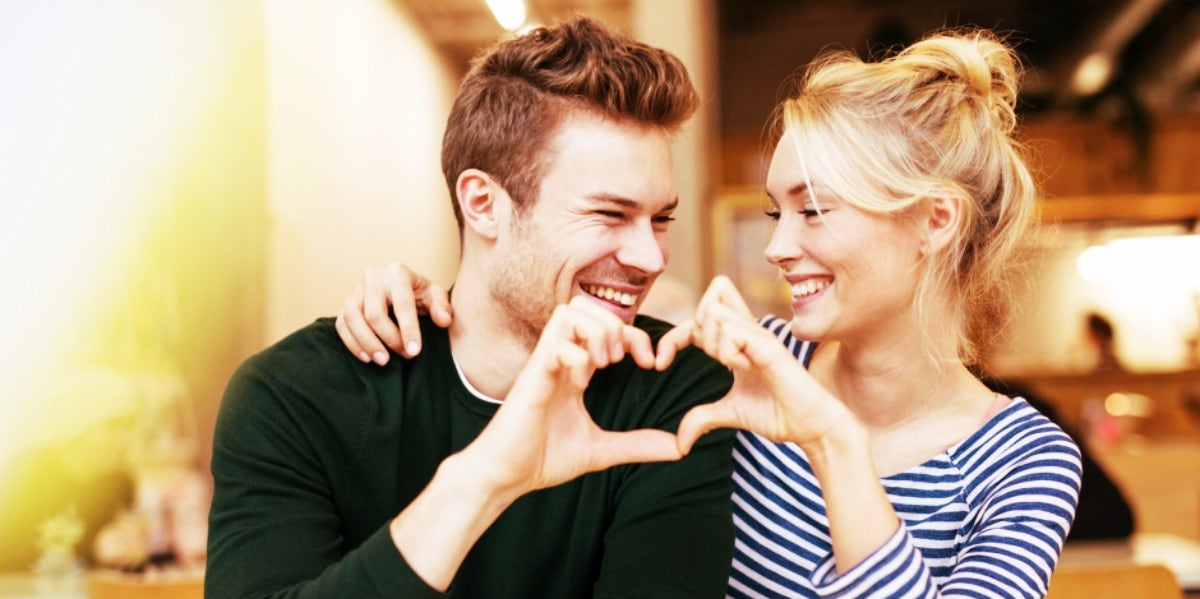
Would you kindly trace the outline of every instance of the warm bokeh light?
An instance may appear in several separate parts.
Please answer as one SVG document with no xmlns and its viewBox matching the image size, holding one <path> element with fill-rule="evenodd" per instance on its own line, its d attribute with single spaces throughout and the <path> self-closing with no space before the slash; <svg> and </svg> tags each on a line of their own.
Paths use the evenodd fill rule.
<svg viewBox="0 0 1200 599">
<path fill-rule="evenodd" d="M 1170 236 L 1127 237 L 1113 240 L 1105 244 L 1090 246 L 1081 253 L 1076 264 L 1079 275 L 1087 282 L 1099 284 L 1139 284 L 1147 280 L 1168 281 L 1183 287 L 1200 290 L 1200 235 L 1176 235 Z"/>
<path fill-rule="evenodd" d="M 498 23 L 508 31 L 515 31 L 520 29 L 525 22 L 526 18 L 526 11 L 524 0 L 487 0 L 487 5 Z"/>
<path fill-rule="evenodd" d="M 179 412 L 192 421 L 211 422 L 218 395 L 235 364 L 261 344 L 262 272 L 265 253 L 265 87 L 262 6 L 253 2 L 194 0 L 165 4 L 127 0 L 99 5 L 81 2 L 29 3 L 5 12 L 0 39 L 0 202 L 0 278 L 6 285 L 0 306 L 11 322 L 0 344 L 0 539 L 0 570 L 30 566 L 37 525 L 75 505 L 87 528 L 79 549 L 87 554 L 89 537 L 120 507 L 130 508 L 128 454 L 140 421 L 171 387 Z M 202 472 L 208 463 L 193 440 L 187 466 Z"/>
</svg>

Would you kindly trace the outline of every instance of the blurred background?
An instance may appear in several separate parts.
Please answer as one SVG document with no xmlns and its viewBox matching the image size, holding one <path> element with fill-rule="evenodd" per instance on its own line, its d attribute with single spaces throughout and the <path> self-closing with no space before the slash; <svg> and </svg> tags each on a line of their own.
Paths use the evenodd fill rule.
<svg viewBox="0 0 1200 599">
<path fill-rule="evenodd" d="M 1029 67 L 1020 104 L 1024 133 L 1047 193 L 1019 319 L 997 334 L 990 370 L 1042 393 L 1098 452 L 1133 499 L 1139 528 L 1200 539 L 1200 177 L 1200 9 L 1194 0 L 922 0 L 533 0 L 493 11 L 485 0 L 107 0 L 0 1 L 0 303 L 9 323 L 0 341 L 0 569 L 25 568 L 46 551 L 12 549 L 40 530 L 43 519 L 75 505 L 86 527 L 79 548 L 87 556 L 97 528 L 120 506 L 139 509 L 178 500 L 181 479 L 203 486 L 213 423 L 225 382 L 240 361 L 317 317 L 335 314 L 366 266 L 401 260 L 445 285 L 453 279 L 458 241 L 438 160 L 442 127 L 459 80 L 477 51 L 511 31 L 584 13 L 682 57 L 703 94 L 703 109 L 675 140 L 676 184 L 683 201 L 672 236 L 672 262 L 662 289 L 690 302 L 716 272 L 733 276 L 760 312 L 788 310 L 774 273 L 761 256 L 770 224 L 762 217 L 763 126 L 793 73 L 825 47 L 875 55 L 943 26 L 978 25 L 1008 32 Z"/>
</svg>

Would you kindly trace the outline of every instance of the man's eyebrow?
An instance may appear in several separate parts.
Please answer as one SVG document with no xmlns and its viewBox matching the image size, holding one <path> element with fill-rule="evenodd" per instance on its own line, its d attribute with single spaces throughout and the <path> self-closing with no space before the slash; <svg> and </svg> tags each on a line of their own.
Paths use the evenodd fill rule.
<svg viewBox="0 0 1200 599">
<path fill-rule="evenodd" d="M 802 194 L 806 191 L 808 186 L 807 183 L 802 182 L 790 188 L 786 191 L 786 195 L 794 197 Z M 778 200 L 768 189 L 766 193 L 769 198 L 774 201 Z"/>
<path fill-rule="evenodd" d="M 585 196 L 590 200 L 599 203 L 606 203 L 615 204 L 627 209 L 638 209 L 642 207 L 641 203 L 623 196 L 603 192 Z M 680 202 L 677 196 L 657 212 L 667 212 L 674 211 Z"/>
</svg>

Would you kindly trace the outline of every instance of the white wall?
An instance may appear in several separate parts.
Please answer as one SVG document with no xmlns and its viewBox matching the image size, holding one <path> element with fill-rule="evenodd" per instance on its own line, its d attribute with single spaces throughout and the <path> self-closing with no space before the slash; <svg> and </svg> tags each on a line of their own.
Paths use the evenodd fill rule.
<svg viewBox="0 0 1200 599">
<path fill-rule="evenodd" d="M 708 282 L 704 239 L 708 230 L 709 208 L 716 182 L 714 173 L 717 105 L 715 78 L 716 66 L 716 24 L 715 3 L 711 0 L 634 0 L 631 4 L 634 37 L 644 42 L 670 51 L 682 60 L 701 96 L 701 104 L 696 114 L 673 141 L 674 172 L 676 189 L 681 201 L 670 235 L 670 262 L 665 275 L 677 283 L 677 291 L 698 300 Z"/>
<path fill-rule="evenodd" d="M 138 393 L 78 385 L 99 370 L 126 382 L 147 370 L 172 371 L 185 379 L 198 400 L 212 406 L 232 367 L 261 337 L 256 325 L 260 281 L 264 159 L 261 4 L 239 0 L 138 0 L 29 2 L 5 0 L 0 1 L 0 282 L 0 310 L 8 321 L 0 341 L 0 465 L 6 452 L 96 423 L 139 400 Z"/>
<path fill-rule="evenodd" d="M 445 285 L 451 281 L 458 261 L 458 237 L 438 159 L 442 132 L 459 76 L 440 58 L 397 2 L 386 0 L 266 0 L 268 75 L 268 206 L 270 222 L 266 342 L 270 343 L 318 317 L 335 314 L 366 266 L 401 260 Z"/>
</svg>

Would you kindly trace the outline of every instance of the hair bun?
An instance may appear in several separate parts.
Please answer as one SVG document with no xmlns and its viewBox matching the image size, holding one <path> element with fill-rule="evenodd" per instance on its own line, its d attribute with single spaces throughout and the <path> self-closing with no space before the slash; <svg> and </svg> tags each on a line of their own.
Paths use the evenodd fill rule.
<svg viewBox="0 0 1200 599">
<path fill-rule="evenodd" d="M 979 99 L 997 121 L 998 127 L 1007 134 L 1016 127 L 1015 108 L 1018 95 L 1021 71 L 1019 62 L 1013 50 L 1002 42 L 994 33 L 986 30 L 948 31 L 935 34 L 908 47 L 897 56 L 897 60 L 907 64 L 917 72 L 924 72 L 926 83 L 950 81 L 960 81 L 966 88 L 966 96 Z"/>
</svg>

